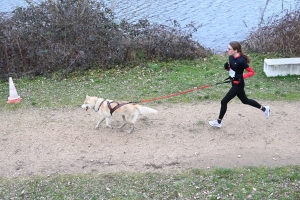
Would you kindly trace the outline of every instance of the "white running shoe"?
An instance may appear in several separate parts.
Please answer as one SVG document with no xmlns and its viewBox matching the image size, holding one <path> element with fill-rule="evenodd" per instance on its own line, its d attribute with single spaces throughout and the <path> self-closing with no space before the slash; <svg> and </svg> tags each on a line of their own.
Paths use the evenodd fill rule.
<svg viewBox="0 0 300 200">
<path fill-rule="evenodd" d="M 269 118 L 270 114 L 270 107 L 269 106 L 265 106 L 266 111 L 265 109 L 264 113 L 267 119 Z"/>
<path fill-rule="evenodd" d="M 209 121 L 209 123 L 211 126 L 221 128 L 222 124 L 222 122 L 220 123 L 219 124 L 217 120 L 212 120 L 214 121 Z"/>
</svg>

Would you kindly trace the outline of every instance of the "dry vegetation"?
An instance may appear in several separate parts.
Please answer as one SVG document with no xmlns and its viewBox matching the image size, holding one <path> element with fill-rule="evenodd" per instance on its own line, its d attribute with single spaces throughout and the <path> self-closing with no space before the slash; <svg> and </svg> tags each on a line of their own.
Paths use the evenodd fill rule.
<svg viewBox="0 0 300 200">
<path fill-rule="evenodd" d="M 198 29 L 192 24 L 182 28 L 177 21 L 172 21 L 172 25 L 167 26 L 150 22 L 146 19 L 141 19 L 136 23 L 130 23 L 124 20 L 118 23 L 113 12 L 102 3 L 89 0 L 63 0 L 54 1 L 48 0 L 36 5 L 29 4 L 27 8 L 18 8 L 14 11 L 12 16 L 6 16 L 2 13 L 0 17 L 0 78 L 25 76 L 30 77 L 39 75 L 50 76 L 54 73 L 66 75 L 74 71 L 81 71 L 92 68 L 105 69 L 113 67 L 135 66 L 149 60 L 194 59 L 210 56 L 212 52 L 193 40 L 192 35 Z M 300 50 L 300 11 L 286 12 L 282 17 L 272 17 L 265 27 L 261 25 L 256 31 L 250 33 L 244 42 L 244 45 L 248 51 L 267 52 L 274 52 L 289 56 L 300 56 Z"/>
<path fill-rule="evenodd" d="M 9 76 L 25 76 L 46 75 L 56 72 L 67 74 L 75 70 L 83 70 L 94 67 L 100 68 L 104 68 L 113 66 L 122 67 L 126 65 L 133 65 L 145 60 L 160 59 L 164 60 L 173 59 L 191 59 L 208 56 L 211 52 L 205 49 L 198 43 L 192 40 L 192 33 L 197 29 L 191 24 L 183 28 L 175 21 L 173 21 L 173 27 L 156 24 L 152 24 L 146 19 L 142 19 L 135 23 L 129 23 L 124 20 L 117 24 L 115 18 L 114 13 L 110 10 L 102 3 L 86 0 L 75 0 L 57 1 L 55 2 L 48 0 L 36 6 L 31 5 L 27 8 L 19 8 L 14 11 L 13 16 L 9 17 L 2 16 L 0 20 L 0 79 Z"/>
<path fill-rule="evenodd" d="M 256 31 L 252 32 L 248 36 L 245 41 L 246 48 L 252 51 L 261 52 L 261 53 L 274 52 L 287 56 L 300 56 L 300 10 L 296 10 L 298 11 L 286 12 L 283 17 L 279 17 L 279 15 L 273 17 L 269 19 L 265 26 L 260 26 Z"/>
</svg>

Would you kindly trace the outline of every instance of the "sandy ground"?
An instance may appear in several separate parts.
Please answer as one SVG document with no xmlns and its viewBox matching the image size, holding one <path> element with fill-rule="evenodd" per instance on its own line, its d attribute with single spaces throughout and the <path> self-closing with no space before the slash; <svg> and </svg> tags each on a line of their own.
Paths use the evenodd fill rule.
<svg viewBox="0 0 300 200">
<path fill-rule="evenodd" d="M 136 124 L 136 128 L 132 134 L 126 133 L 128 126 L 121 129 L 111 129 L 104 127 L 104 122 L 98 131 L 94 128 L 99 117 L 97 113 L 92 110 L 86 111 L 79 107 L 71 110 L 63 109 L 56 109 L 52 110 L 42 109 L 7 111 L 3 109 L 0 112 L 1 123 L 0 142 L 0 176 L 9 177 L 40 175 L 89 173 L 102 173 L 123 171 L 142 172 L 165 172 L 173 170 L 181 170 L 193 168 L 233 167 L 252 166 L 267 166 L 300 165 L 300 130 L 299 115 L 300 102 L 261 102 L 265 105 L 270 103 L 271 117 L 267 120 L 261 111 L 252 107 L 244 105 L 238 101 L 234 100 L 229 104 L 222 128 L 209 127 L 208 121 L 217 118 L 220 106 L 218 102 L 209 102 L 194 104 L 167 104 L 151 106 L 159 111 L 157 115 L 149 117 L 140 116 Z M 112 119 L 112 125 L 116 127 L 122 119 Z"/>
</svg>

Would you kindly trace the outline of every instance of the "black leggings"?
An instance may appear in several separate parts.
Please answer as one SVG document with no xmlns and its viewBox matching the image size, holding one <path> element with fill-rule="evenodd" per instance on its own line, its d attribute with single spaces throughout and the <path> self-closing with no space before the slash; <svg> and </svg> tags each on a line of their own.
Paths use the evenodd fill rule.
<svg viewBox="0 0 300 200">
<path fill-rule="evenodd" d="M 223 119 L 224 116 L 227 110 L 227 106 L 228 102 L 236 96 L 240 99 L 243 104 L 247 104 L 251 106 L 255 107 L 259 109 L 261 108 L 261 106 L 258 102 L 254 101 L 256 100 L 248 99 L 245 93 L 244 88 L 237 86 L 233 86 L 228 92 L 225 97 L 221 100 L 221 106 L 220 110 L 219 119 Z"/>
</svg>

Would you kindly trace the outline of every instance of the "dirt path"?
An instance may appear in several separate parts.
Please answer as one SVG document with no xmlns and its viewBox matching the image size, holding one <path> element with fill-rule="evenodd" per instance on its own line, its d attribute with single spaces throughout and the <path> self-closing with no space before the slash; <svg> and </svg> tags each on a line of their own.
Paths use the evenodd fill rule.
<svg viewBox="0 0 300 200">
<path fill-rule="evenodd" d="M 206 168 L 218 166 L 224 167 L 300 165 L 300 130 L 299 115 L 300 102 L 269 102 L 271 109 L 271 117 L 267 120 L 261 111 L 244 105 L 237 101 L 231 101 L 221 129 L 210 127 L 208 121 L 216 118 L 219 111 L 219 102 L 210 102 L 195 104 L 178 104 L 151 106 L 159 111 L 158 115 L 148 118 L 140 116 L 137 122 L 135 131 L 129 135 L 126 131 L 127 126 L 122 129 L 113 129 L 105 128 L 103 123 L 99 130 L 94 129 L 99 115 L 92 111 L 86 111 L 80 108 L 69 110 L 64 109 L 50 110 L 44 109 L 9 111 L 0 110 L 1 126 L 0 131 L 0 176 L 11 177 L 20 176 L 83 173 L 97 173 L 123 171 L 162 171 L 179 170 L 193 168 Z M 112 119 L 112 125 L 117 126 L 120 119 Z"/>
</svg>

